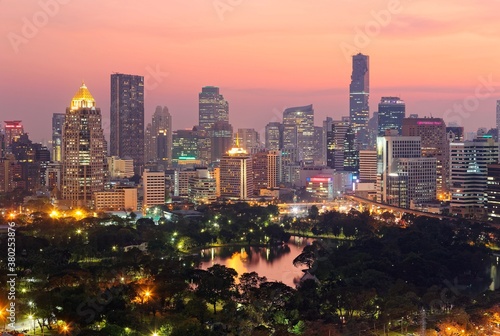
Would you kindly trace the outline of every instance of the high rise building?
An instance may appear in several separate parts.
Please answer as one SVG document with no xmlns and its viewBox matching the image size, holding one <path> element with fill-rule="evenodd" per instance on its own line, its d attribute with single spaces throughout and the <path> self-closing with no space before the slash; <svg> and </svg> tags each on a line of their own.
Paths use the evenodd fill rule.
<svg viewBox="0 0 500 336">
<path fill-rule="evenodd" d="M 350 124 L 345 135 L 344 146 L 343 153 L 344 151 L 343 171 L 350 172 L 352 173 L 353 182 L 359 179 L 359 150 L 356 144 L 356 138 L 354 130 Z"/>
<path fill-rule="evenodd" d="M 282 180 L 282 173 L 281 154 L 281 150 L 271 150 L 267 152 L 267 177 L 268 179 L 267 183 L 267 187 L 271 189 L 278 188 Z"/>
<path fill-rule="evenodd" d="M 220 190 L 222 198 L 231 199 L 237 199 L 244 200 L 253 196 L 253 183 L 252 160 L 251 156 L 246 151 L 241 148 L 232 148 L 220 159 Z"/>
<path fill-rule="evenodd" d="M 307 105 L 309 106 L 294 107 L 285 109 L 283 113 L 283 148 L 287 150 L 297 150 L 297 157 L 294 157 L 295 161 L 300 161 L 307 165 L 313 164 L 315 147 L 314 140 L 314 112 L 313 105 Z"/>
<path fill-rule="evenodd" d="M 202 87 L 202 91 L 199 95 L 199 126 L 206 131 L 210 131 L 213 126 L 216 122 L 229 122 L 229 108 L 228 103 L 220 93 L 218 87 L 210 86 Z"/>
<path fill-rule="evenodd" d="M 260 135 L 255 129 L 251 128 L 239 128 L 236 135 L 236 139 L 240 147 L 244 149 L 250 153 L 255 153 L 261 148 L 260 141 Z"/>
<path fill-rule="evenodd" d="M 349 90 L 350 94 L 350 120 L 353 125 L 354 130 L 357 134 L 361 131 L 366 129 L 369 116 L 369 56 L 359 53 L 352 57 L 352 70 L 351 81 Z"/>
<path fill-rule="evenodd" d="M 446 199 L 449 186 L 449 173 L 450 169 L 449 162 L 449 143 L 446 131 L 446 126 L 442 118 L 404 118 L 402 124 L 402 136 L 420 136 L 421 140 L 422 157 L 432 157 L 436 158 L 437 170 L 437 190 L 439 199 Z"/>
<path fill-rule="evenodd" d="M 314 126 L 314 133 L 313 137 L 314 149 L 313 157 L 315 165 L 323 165 L 323 163 L 326 159 L 323 155 L 325 151 L 326 147 L 326 142 L 324 142 L 323 130 L 323 126 Z"/>
<path fill-rule="evenodd" d="M 165 204 L 165 171 L 150 171 L 149 169 L 145 169 L 142 176 L 143 190 L 143 209 L 145 209 L 152 206 Z"/>
<path fill-rule="evenodd" d="M 487 187 L 486 191 L 487 209 L 488 220 L 492 221 L 496 223 L 500 222 L 500 164 L 495 163 L 487 165 Z"/>
<path fill-rule="evenodd" d="M 452 214 L 456 214 L 463 217 L 480 219 L 484 218 L 485 213 L 488 165 L 498 162 L 499 147 L 497 142 L 494 142 L 492 138 L 479 138 L 472 141 L 467 141 L 460 143 L 456 142 L 450 144 L 451 186 L 451 201 L 450 205 Z"/>
<path fill-rule="evenodd" d="M 143 76 L 116 73 L 111 75 L 111 98 L 110 121 L 110 156 L 129 157 L 134 160 L 134 169 L 136 174 L 140 174 L 142 168 L 144 164 L 144 79 Z"/>
<path fill-rule="evenodd" d="M 72 100 L 70 106 L 66 110 L 65 122 L 63 128 L 62 151 L 62 199 L 67 201 L 72 206 L 91 206 L 93 192 L 104 191 L 106 165 L 105 161 L 104 136 L 101 121 L 102 123 L 101 111 L 96 106 L 95 100 L 86 86 L 83 83 Z"/>
<path fill-rule="evenodd" d="M 54 113 L 52 119 L 52 160 L 55 162 L 60 162 L 62 159 L 62 154 L 61 150 L 62 146 L 62 141 L 63 127 L 65 119 L 65 113 Z"/>
<path fill-rule="evenodd" d="M 252 155 L 252 161 L 253 183 L 254 195 L 259 195 L 261 189 L 265 189 L 268 188 L 268 154 L 265 150 Z"/>
<path fill-rule="evenodd" d="M 167 107 L 157 106 L 152 118 L 151 126 L 146 138 L 146 156 L 148 161 L 163 162 L 168 165 L 171 164 L 172 158 L 172 118 Z"/>
<path fill-rule="evenodd" d="M 267 150 L 279 150 L 283 148 L 283 124 L 276 122 L 271 122 L 266 125 L 265 130 L 265 146 Z"/>
<path fill-rule="evenodd" d="M 322 154 L 323 160 L 322 165 L 325 166 L 329 163 L 327 163 L 328 149 L 328 132 L 331 132 L 332 128 L 333 120 L 331 117 L 327 117 L 323 122 L 323 131 L 322 136 L 323 134 L 323 143 Z"/>
<path fill-rule="evenodd" d="M 360 182 L 375 182 L 377 178 L 377 151 L 373 150 L 359 150 L 359 178 Z"/>
<path fill-rule="evenodd" d="M 124 158 L 124 159 L 120 158 L 116 156 L 107 157 L 107 165 L 110 177 L 113 179 L 129 178 L 133 177 L 134 173 L 133 166 L 133 160 Z"/>
<path fill-rule="evenodd" d="M 217 161 L 232 147 L 233 143 L 233 129 L 231 125 L 227 122 L 223 121 L 218 121 L 213 124 L 211 131 L 211 161 L 213 162 Z"/>
<path fill-rule="evenodd" d="M 4 121 L 5 143 L 8 150 L 10 153 L 10 147 L 13 141 L 18 138 L 23 134 L 24 134 L 24 129 L 22 123 L 22 121 L 18 120 L 14 120 L 16 121 Z"/>
<path fill-rule="evenodd" d="M 343 170 L 344 165 L 344 161 L 346 140 L 346 136 L 348 132 L 351 128 L 349 120 L 349 117 L 342 117 L 342 120 L 338 121 L 331 121 L 331 129 L 327 133 L 327 166 L 338 171 Z"/>
<path fill-rule="evenodd" d="M 378 136 L 384 136 L 386 130 L 393 129 L 397 130 L 400 135 L 402 134 L 402 124 L 405 117 L 405 102 L 398 97 L 382 97 L 380 102 L 378 106 Z"/>
<path fill-rule="evenodd" d="M 182 164 L 183 162 L 199 160 L 198 139 L 197 131 L 195 129 L 187 130 L 178 130 L 173 133 L 173 152 L 172 156 L 174 164 Z"/>
<path fill-rule="evenodd" d="M 497 135 L 497 139 L 500 139 L 500 100 L 497 100 L 496 105 L 496 121 Z"/>
<path fill-rule="evenodd" d="M 436 158 L 425 158 L 421 157 L 421 138 L 417 136 L 397 136 L 397 132 L 394 129 L 393 132 L 387 132 L 386 136 L 377 138 L 377 201 L 404 208 L 412 208 L 417 205 L 434 201 L 436 198 Z"/>
<path fill-rule="evenodd" d="M 201 169 L 196 169 L 196 176 L 189 177 L 188 184 L 188 197 L 190 201 L 196 204 L 209 204 L 215 202 L 217 198 L 216 191 L 216 180 L 211 175 L 207 168 L 203 168 Z"/>
</svg>

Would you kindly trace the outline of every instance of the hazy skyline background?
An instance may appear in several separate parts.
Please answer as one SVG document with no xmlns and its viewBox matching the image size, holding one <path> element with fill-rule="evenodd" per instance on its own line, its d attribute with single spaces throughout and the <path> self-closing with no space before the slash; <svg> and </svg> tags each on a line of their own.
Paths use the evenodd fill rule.
<svg viewBox="0 0 500 336">
<path fill-rule="evenodd" d="M 261 132 L 269 121 L 280 121 L 285 107 L 314 104 L 315 124 L 320 125 L 327 115 L 337 119 L 348 114 L 351 65 L 350 55 L 359 52 L 370 56 L 370 117 L 376 109 L 381 96 L 400 96 L 406 103 L 406 113 L 445 118 L 446 122 L 455 121 L 471 132 L 480 127 L 495 128 L 495 105 L 500 96 L 500 75 L 497 69 L 500 61 L 500 23 L 497 18 L 500 1 L 442 0 L 438 2 L 427 0 L 316 1 L 290 0 L 191 0 L 149 1 L 141 3 L 128 0 L 42 0 L 32 1 L 0 0 L 0 62 L 2 66 L 0 86 L 1 120 L 21 120 L 32 141 L 50 140 L 52 112 L 64 113 L 83 79 L 102 111 L 104 131 L 109 135 L 110 73 L 117 72 L 145 76 L 145 123 L 149 123 L 156 105 L 167 105 L 173 117 L 173 129 L 189 128 L 198 123 L 198 94 L 205 85 L 218 86 L 229 103 L 229 119 L 234 128 L 254 128 Z M 445 112 L 457 104 L 466 106 L 465 113 Z M 368 38 L 361 38 L 360 32 L 368 30 Z M 36 29 L 26 29 L 32 23 Z"/>
</svg>

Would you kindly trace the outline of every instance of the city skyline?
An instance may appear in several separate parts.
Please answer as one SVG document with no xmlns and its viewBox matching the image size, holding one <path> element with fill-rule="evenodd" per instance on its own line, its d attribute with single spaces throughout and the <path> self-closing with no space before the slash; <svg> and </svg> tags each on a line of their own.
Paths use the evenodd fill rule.
<svg viewBox="0 0 500 336">
<path fill-rule="evenodd" d="M 227 7 L 214 6 L 221 1 L 198 2 L 194 7 L 178 1 L 167 4 L 156 2 L 136 16 L 139 4 L 122 4 L 68 1 L 31 1 L 19 3 L 7 0 L 0 3 L 2 62 L 6 66 L 0 88 L 5 119 L 21 119 L 32 140 L 48 142 L 51 136 L 49 120 L 53 113 L 64 111 L 66 98 L 83 79 L 91 88 L 103 111 L 103 127 L 109 129 L 109 97 L 108 76 L 115 71 L 145 76 L 145 116 L 148 121 L 157 105 L 168 106 L 172 114 L 175 129 L 189 128 L 197 123 L 197 95 L 201 87 L 209 85 L 218 86 L 231 106 L 230 123 L 236 128 L 254 128 L 262 134 L 266 124 L 277 120 L 286 107 L 314 104 L 317 125 L 328 116 L 338 119 L 349 112 L 350 57 L 359 52 L 370 56 L 370 95 L 374 103 L 384 96 L 399 96 L 406 102 L 408 114 L 416 113 L 422 116 L 444 117 L 446 122 L 458 122 L 470 131 L 494 123 L 496 101 L 500 96 L 497 75 L 493 69 L 500 54 L 494 43 L 500 24 L 495 22 L 493 13 L 500 8 L 500 3 L 482 4 L 471 1 L 443 1 L 436 5 L 430 2 L 374 1 L 369 5 L 344 2 L 340 8 L 326 2 L 317 4 L 297 3 L 286 6 L 281 2 L 270 4 L 263 1 L 245 2 Z M 69 58 L 68 50 L 79 51 L 81 40 L 91 41 L 97 52 L 92 54 L 73 52 Z M 88 17 L 81 12 L 92 12 L 92 25 L 82 23 Z M 453 107 L 456 103 L 467 108 L 463 113 Z M 140 52 L 128 53 L 131 43 Z M 56 3 L 52 10 L 41 3 Z M 117 39 L 118 34 L 127 34 L 127 39 Z M 133 28 L 128 28 L 125 22 L 134 22 Z M 371 104 L 370 117 L 377 108 Z M 164 15 L 176 12 L 175 18 Z M 28 26 L 40 22 L 30 31 Z M 298 18 L 302 25 L 294 25 Z M 113 49 L 107 46 L 113 40 Z"/>
</svg>

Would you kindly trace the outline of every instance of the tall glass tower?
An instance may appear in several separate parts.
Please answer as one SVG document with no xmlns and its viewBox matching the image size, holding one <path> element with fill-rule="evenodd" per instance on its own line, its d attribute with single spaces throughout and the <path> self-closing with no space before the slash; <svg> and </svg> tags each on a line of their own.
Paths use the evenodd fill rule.
<svg viewBox="0 0 500 336">
<path fill-rule="evenodd" d="M 199 126 L 205 130 L 210 131 L 214 124 L 219 121 L 225 122 L 229 122 L 228 114 L 229 112 L 228 102 L 224 98 L 219 92 L 219 88 L 212 86 L 207 86 L 202 88 L 202 92 L 199 95 Z"/>
<path fill-rule="evenodd" d="M 369 115 L 369 56 L 359 53 L 353 56 L 351 83 L 349 88 L 350 96 L 350 120 L 354 130 L 358 135 L 360 131 L 365 131 L 368 123 Z"/>
<path fill-rule="evenodd" d="M 110 122 L 110 156 L 119 156 L 120 158 L 129 157 L 134 160 L 134 170 L 135 174 L 140 174 L 144 161 L 144 77 L 141 76 L 115 73 L 111 75 L 111 99 Z"/>
</svg>

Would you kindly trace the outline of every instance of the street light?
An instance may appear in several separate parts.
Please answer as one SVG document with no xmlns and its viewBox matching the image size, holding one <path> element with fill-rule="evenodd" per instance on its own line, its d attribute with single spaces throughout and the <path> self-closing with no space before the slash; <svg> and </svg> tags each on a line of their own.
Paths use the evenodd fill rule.
<svg viewBox="0 0 500 336">
<path fill-rule="evenodd" d="M 33 332 L 34 336 L 36 334 L 35 321 L 34 317 L 31 313 L 30 315 L 29 313 L 28 318 L 33 321 Z"/>
</svg>

